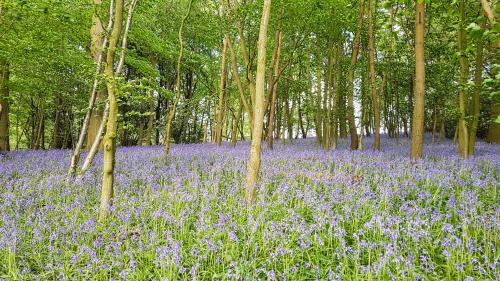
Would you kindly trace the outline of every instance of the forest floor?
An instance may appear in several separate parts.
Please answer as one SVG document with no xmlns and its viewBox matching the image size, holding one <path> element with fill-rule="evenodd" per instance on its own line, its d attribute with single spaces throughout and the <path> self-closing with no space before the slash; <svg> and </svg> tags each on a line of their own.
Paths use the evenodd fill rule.
<svg viewBox="0 0 500 281">
<path fill-rule="evenodd" d="M 100 193 L 102 156 L 98 156 L 95 167 L 83 177 L 71 182 L 65 181 L 70 155 L 68 150 L 12 152 L 0 157 L 0 279 L 47 280 L 181 280 L 366 280 L 370 279 L 465 280 L 499 280 L 500 206 L 498 191 L 500 179 L 500 147 L 479 142 L 477 155 L 469 160 L 460 159 L 450 141 L 424 146 L 425 161 L 412 165 L 409 161 L 409 142 L 405 137 L 399 141 L 383 138 L 382 152 L 348 150 L 345 139 L 336 151 L 322 151 L 312 139 L 295 141 L 292 145 L 277 144 L 273 152 L 264 148 L 260 188 L 256 203 L 250 208 L 245 207 L 243 186 L 249 150 L 248 143 L 242 142 L 235 149 L 226 144 L 219 148 L 211 144 L 174 145 L 167 161 L 162 160 L 162 147 L 140 147 L 120 148 L 117 153 L 115 198 L 112 218 L 104 223 L 96 220 Z M 369 148 L 372 140 L 368 138 L 364 147 Z"/>
</svg>

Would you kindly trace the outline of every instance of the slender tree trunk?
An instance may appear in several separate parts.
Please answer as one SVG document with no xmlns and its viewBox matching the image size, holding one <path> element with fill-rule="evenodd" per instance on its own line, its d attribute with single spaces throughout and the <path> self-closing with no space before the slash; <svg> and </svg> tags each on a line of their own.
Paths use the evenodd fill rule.
<svg viewBox="0 0 500 281">
<path fill-rule="evenodd" d="M 169 154 L 171 145 L 171 138 L 172 124 L 176 114 L 177 106 L 181 96 L 181 65 L 183 56 L 184 46 L 183 38 L 182 36 L 185 23 L 190 14 L 193 0 L 190 0 L 189 3 L 188 10 L 186 14 L 183 18 L 180 25 L 178 33 L 178 38 L 179 42 L 180 50 L 177 63 L 177 73 L 176 94 L 175 99 L 169 112 L 167 118 L 167 122 L 165 128 L 165 149 L 164 147 L 165 158 Z"/>
<path fill-rule="evenodd" d="M 435 138 L 437 126 L 437 114 L 436 105 L 433 110 L 433 120 L 432 137 L 432 141 L 431 141 L 434 145 L 435 141 Z"/>
<path fill-rule="evenodd" d="M 223 40 L 223 48 L 222 46 L 221 64 L 220 83 L 219 94 L 218 105 L 216 111 L 216 125 L 215 138 L 215 142 L 219 147 L 222 142 L 222 133 L 223 121 L 225 113 L 224 110 L 226 86 L 226 82 L 227 72 L 226 67 L 227 63 L 226 62 L 227 46 L 228 36 L 226 35 Z"/>
<path fill-rule="evenodd" d="M 233 78 L 236 82 L 238 89 L 240 95 L 241 101 L 243 104 L 246 112 L 249 117 L 249 121 L 251 129 L 253 126 L 253 111 L 252 107 L 253 105 L 248 103 L 247 99 L 245 96 L 245 91 L 243 87 L 243 85 L 239 76 L 238 68 L 234 48 L 232 44 L 230 39 L 228 37 L 228 45 L 230 53 L 231 60 L 232 76 Z"/>
<path fill-rule="evenodd" d="M 103 114 L 103 118 L 101 121 L 100 126 L 96 135 L 96 138 L 93 142 L 92 146 L 91 146 L 84 162 L 82 166 L 82 168 L 79 174 L 79 175 L 83 175 L 84 174 L 89 170 L 92 163 L 98 151 L 103 138 L 103 135 L 105 127 L 106 126 L 109 114 L 110 107 L 109 103 L 110 102 L 106 103 L 105 108 Z"/>
<path fill-rule="evenodd" d="M 92 17 L 92 26 L 90 30 L 91 40 L 91 45 L 90 50 L 93 60 L 98 64 L 99 68 L 102 60 L 103 52 L 107 40 L 104 35 L 106 33 L 104 28 L 102 19 L 97 13 L 103 3 L 103 0 L 92 0 L 95 7 Z M 89 149 L 95 138 L 102 118 L 103 109 L 98 106 L 90 111 L 90 118 L 88 123 L 86 147 Z M 97 84 L 95 89 L 96 93 L 96 98 L 95 102 L 98 104 L 103 104 L 106 99 L 106 94 L 105 89 L 102 88 Z M 109 4 L 113 6 L 113 3 Z M 110 14 L 110 20 L 112 18 Z"/>
<path fill-rule="evenodd" d="M 290 89 L 288 85 L 285 90 L 285 112 L 287 129 L 287 133 L 290 144 L 293 143 L 293 118 L 292 120 L 293 112 L 293 104 L 292 104 L 290 109 L 290 104 L 289 91 Z"/>
<path fill-rule="evenodd" d="M 373 0 L 369 0 L 368 14 L 369 26 L 369 53 L 370 83 L 372 103 L 374 119 L 374 135 L 373 150 L 380 150 L 380 113 L 379 96 L 376 89 L 375 66 L 375 50 L 374 43 L 375 39 L 374 28 L 374 5 Z"/>
<path fill-rule="evenodd" d="M 340 89 L 341 68 L 340 65 L 341 51 L 343 47 L 343 41 L 338 41 L 340 42 L 336 45 L 335 54 L 335 61 L 333 81 L 333 91 L 332 96 L 333 100 L 332 109 L 332 148 L 337 150 L 339 131 L 338 133 L 339 123 L 339 100 L 341 96 Z"/>
<path fill-rule="evenodd" d="M 104 131 L 108 121 L 110 108 L 110 104 L 108 100 L 105 105 L 102 116 L 102 119 L 91 146 L 79 173 L 80 176 L 84 174 L 89 170 L 92 163 L 97 153 L 100 148 L 103 138 Z M 116 76 L 120 75 L 122 68 L 124 64 L 124 59 L 125 53 L 124 51 L 127 46 L 127 38 L 131 23 L 133 13 L 136 6 L 138 0 L 133 0 L 129 8 L 127 20 L 124 33 L 122 37 L 122 50 L 120 54 L 119 64 L 118 65 L 114 75 Z M 142 137 L 141 138 L 142 133 L 139 133 L 139 142 L 141 141 Z M 125 139 L 123 143 L 126 143 Z"/>
<path fill-rule="evenodd" d="M 271 0 L 264 0 L 263 10 L 259 33 L 257 63 L 256 88 L 254 111 L 254 118 L 253 135 L 251 145 L 250 157 L 247 169 L 248 170 L 246 180 L 246 201 L 248 205 L 255 201 L 258 176 L 260 168 L 261 158 L 261 146 L 263 126 L 263 122 L 265 111 L 264 105 L 265 101 L 265 82 L 266 60 L 267 34 L 271 5 Z"/>
<path fill-rule="evenodd" d="M 460 77 L 458 93 L 459 93 L 459 111 L 460 113 L 458 135 L 459 149 L 459 153 L 462 157 L 467 158 L 469 157 L 469 147 L 468 143 L 469 139 L 469 135 L 468 128 L 466 120 L 466 109 L 467 105 L 466 96 L 466 87 L 468 79 L 469 73 L 469 64 L 466 51 L 467 41 L 465 27 L 466 14 L 465 9 L 465 0 L 461 0 L 459 6 L 460 19 L 458 35 L 458 42 L 460 53 Z"/>
<path fill-rule="evenodd" d="M 62 111 L 62 99 L 60 94 L 58 94 L 56 98 L 56 105 L 54 117 L 54 123 L 53 127 L 52 140 L 50 146 L 50 147 L 55 149 L 60 147 L 60 123 Z"/>
<path fill-rule="evenodd" d="M 323 63 L 322 62 L 320 42 L 318 36 L 316 43 L 317 52 L 316 57 L 317 62 L 316 73 L 316 104 L 315 117 L 316 139 L 318 144 L 321 145 L 323 136 L 322 127 L 322 108 L 321 104 L 322 88 L 322 67 Z"/>
<path fill-rule="evenodd" d="M 103 49 L 105 49 L 107 45 L 108 38 L 105 37 L 102 42 L 101 49 L 96 49 L 97 53 L 96 69 L 95 74 L 96 76 L 93 83 L 92 90 L 89 97 L 89 101 L 87 110 L 80 133 L 78 140 L 71 156 L 69 172 L 68 173 L 69 177 L 73 177 L 76 173 L 78 163 L 80 159 L 81 150 L 83 146 L 93 112 L 94 106 L 97 99 L 98 94 L 99 80 L 98 76 L 101 72 L 102 63 L 104 54 L 103 53 Z M 107 29 L 110 30 L 113 24 L 114 4 L 114 0 L 110 1 L 110 15 L 108 24 Z M 93 15 L 93 24 L 99 19 L 97 15 Z M 98 5 L 100 0 L 95 0 Z M 95 32 L 91 30 L 92 35 Z M 98 29 L 98 28 L 99 27 L 92 27 Z M 93 38 L 97 40 L 99 38 Z"/>
<path fill-rule="evenodd" d="M 36 150 L 41 148 L 44 149 L 43 143 L 44 135 L 44 108 L 44 101 L 40 100 L 38 108 L 38 119 L 36 133 L 36 139 L 34 147 L 35 151 Z"/>
<path fill-rule="evenodd" d="M 9 126 L 10 122 L 9 117 L 9 89 L 8 85 L 9 79 L 9 64 L 3 61 L 0 61 L 0 151 L 9 151 L 10 149 Z"/>
<path fill-rule="evenodd" d="M 330 150 L 331 138 L 331 134 L 330 125 L 331 121 L 330 119 L 331 113 L 330 98 L 332 94 L 332 80 L 334 61 L 334 49 L 332 43 L 329 43 L 329 47 L 330 51 L 328 57 L 327 69 L 326 74 L 325 85 L 325 89 L 323 99 L 323 114 L 322 118 L 323 130 L 322 128 L 323 134 L 323 149 L 327 151 Z"/>
<path fill-rule="evenodd" d="M 155 113 L 156 103 L 155 98 L 156 97 L 152 96 L 150 101 L 149 108 L 149 114 L 148 121 L 145 138 L 143 144 L 141 145 L 150 146 L 151 146 L 152 142 L 153 132 L 155 125 Z"/>
<path fill-rule="evenodd" d="M 442 143 L 444 141 L 445 137 L 445 128 L 444 119 L 443 121 L 441 116 L 440 125 L 440 130 L 439 143 Z"/>
<path fill-rule="evenodd" d="M 422 158 L 423 152 L 422 154 L 423 147 L 425 108 L 424 110 L 425 82 L 425 58 L 424 53 L 425 31 L 425 5 L 424 1 L 416 0 L 415 9 L 416 7 L 415 34 L 415 54 L 416 58 L 415 75 L 415 87 L 414 92 L 415 100 L 412 123 L 412 136 L 410 156 L 412 161 L 416 161 Z"/>
<path fill-rule="evenodd" d="M 301 95 L 299 94 L 297 95 L 298 109 L 298 123 L 301 133 L 303 139 L 306 139 L 307 137 L 307 132 L 305 129 L 303 117 L 303 110 L 301 102 Z M 277 136 L 279 136 L 279 130 L 277 133 Z M 279 128 L 280 124 L 278 124 L 277 128 Z M 278 119 L 279 120 L 280 120 L 279 116 Z"/>
<path fill-rule="evenodd" d="M 273 68 L 274 72 L 271 81 L 271 86 L 272 88 L 271 93 L 271 97 L 269 119 L 267 135 L 267 142 L 268 148 L 273 149 L 274 134 L 274 125 L 276 109 L 276 103 L 278 88 L 278 81 L 277 81 L 280 70 L 279 66 L 280 62 L 281 54 L 281 50 L 282 32 L 278 30 L 276 33 L 275 41 L 276 47 L 276 55 Z"/>
<path fill-rule="evenodd" d="M 357 131 L 354 110 L 354 77 L 356 64 L 357 64 L 361 34 L 363 23 L 365 1 L 361 0 L 360 4 L 358 17 L 356 34 L 353 42 L 351 62 L 348 73 L 348 89 L 347 93 L 348 97 L 347 109 L 349 128 L 350 135 L 351 141 L 350 146 L 351 150 L 357 150 L 359 145 L 359 141 Z"/>
<path fill-rule="evenodd" d="M 114 67 L 115 60 L 114 59 L 117 45 L 122 29 L 122 24 L 124 4 L 123 0 L 115 0 L 114 25 L 110 36 L 108 50 L 107 48 L 106 66 L 104 72 L 107 82 L 108 101 L 110 106 L 109 116 L 107 122 L 106 133 L 103 140 L 104 156 L 103 176 L 99 212 L 99 217 L 101 220 L 106 218 L 110 215 L 114 191 L 113 189 L 114 181 L 115 154 L 116 150 L 116 141 L 118 122 L 118 116 L 119 108 L 117 95 L 118 91 L 115 78 Z"/>
<path fill-rule="evenodd" d="M 481 106 L 480 101 L 480 96 L 482 88 L 483 57 L 483 50 L 484 46 L 483 39 L 482 37 L 478 39 L 476 47 L 476 54 L 475 77 L 475 87 L 472 98 L 470 111 L 473 115 L 472 121 L 470 125 L 470 130 L 468 146 L 469 145 L 468 151 L 469 155 L 475 155 L 475 150 L 476 138 L 480 113 Z M 486 23 L 486 18 L 483 18 L 481 25 L 484 30 Z"/>
<path fill-rule="evenodd" d="M 236 113 L 236 115 L 233 120 L 231 135 L 231 139 L 232 147 L 235 147 L 237 143 L 237 136 L 239 128 L 238 124 L 239 124 L 241 117 L 243 108 L 243 104 L 241 101 L 239 104 L 238 110 Z"/>
</svg>

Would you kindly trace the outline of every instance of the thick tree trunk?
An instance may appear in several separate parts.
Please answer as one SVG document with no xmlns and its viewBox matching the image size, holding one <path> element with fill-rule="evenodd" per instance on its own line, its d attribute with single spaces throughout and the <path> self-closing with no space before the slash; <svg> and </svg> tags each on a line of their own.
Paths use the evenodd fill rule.
<svg viewBox="0 0 500 281">
<path fill-rule="evenodd" d="M 425 26 L 425 3 L 420 0 L 416 0 L 415 9 L 416 7 L 415 32 L 415 50 L 416 64 L 415 69 L 414 104 L 412 130 L 411 129 L 412 136 L 410 156 L 412 161 L 416 161 L 422 158 L 422 153 L 423 147 L 425 108 L 424 110 L 425 82 L 425 58 L 424 54 Z"/>
<path fill-rule="evenodd" d="M 246 203 L 250 204 L 255 200 L 256 194 L 258 176 L 261 162 L 261 146 L 263 126 L 263 122 L 265 111 L 264 105 L 265 101 L 265 82 L 266 60 L 267 34 L 271 5 L 271 0 L 264 0 L 263 10 L 259 33 L 257 63 L 256 88 L 254 110 L 254 120 L 253 133 L 251 145 L 250 157 L 247 168 L 246 187 Z"/>
<path fill-rule="evenodd" d="M 459 149 L 459 153 L 462 157 L 467 158 L 469 157 L 469 147 L 468 143 L 469 139 L 469 135 L 468 128 L 466 120 L 466 109 L 467 105 L 466 94 L 466 90 L 469 73 L 469 64 L 466 51 L 467 41 L 465 27 L 466 14 L 465 13 L 465 0 L 461 0 L 459 6 L 460 19 L 458 35 L 458 43 L 460 54 L 460 76 L 458 93 L 459 95 L 459 111 L 460 113 L 458 135 Z"/>
<path fill-rule="evenodd" d="M 365 1 L 361 0 L 360 4 L 358 17 L 356 34 L 353 42 L 352 51 L 351 64 L 349 68 L 348 75 L 348 89 L 347 93 L 348 97 L 347 106 L 347 113 L 348 117 L 349 129 L 351 141 L 350 146 L 351 150 L 357 150 L 359 145 L 359 141 L 357 131 L 354 109 L 354 80 L 355 68 L 357 63 L 362 30 L 364 13 Z"/>
<path fill-rule="evenodd" d="M 0 151 L 9 151 L 10 149 L 9 127 L 10 123 L 9 116 L 9 88 L 8 84 L 9 80 L 9 64 L 0 60 Z"/>
<path fill-rule="evenodd" d="M 375 39 L 374 30 L 374 5 L 373 0 L 369 0 L 368 14 L 369 24 L 369 29 L 368 33 L 369 39 L 369 58 L 370 80 L 371 96 L 372 102 L 374 121 L 374 135 L 373 150 L 380 150 L 380 107 L 379 96 L 376 89 L 375 66 L 375 50 L 374 43 Z"/>
<path fill-rule="evenodd" d="M 107 48 L 106 66 L 104 72 L 107 82 L 108 101 L 110 107 L 109 116 L 107 122 L 106 133 L 103 140 L 104 156 L 103 176 L 99 212 L 99 217 L 101 220 L 106 218 L 110 215 L 113 197 L 114 176 L 116 141 L 119 109 L 118 104 L 117 91 L 118 91 L 115 79 L 114 66 L 115 61 L 114 59 L 117 45 L 122 29 L 122 24 L 124 4 L 124 0 L 116 0 L 115 4 L 114 23 L 112 31 L 110 36 L 108 50 Z"/>
</svg>

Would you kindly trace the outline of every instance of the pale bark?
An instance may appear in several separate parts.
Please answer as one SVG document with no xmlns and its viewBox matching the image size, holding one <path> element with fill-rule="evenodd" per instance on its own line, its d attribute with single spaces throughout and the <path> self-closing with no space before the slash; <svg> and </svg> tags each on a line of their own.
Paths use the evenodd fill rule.
<svg viewBox="0 0 500 281">
<path fill-rule="evenodd" d="M 80 172 L 79 173 L 80 176 L 84 174 L 89 170 L 92 163 L 100 147 L 101 142 L 102 142 L 104 130 L 107 123 L 108 118 L 109 114 L 109 109 L 110 107 L 109 102 L 107 102 L 104 109 L 103 114 L 103 119 L 102 119 L 94 141 L 93 142 L 92 146 L 91 146 L 82 166 L 82 168 Z"/>
<path fill-rule="evenodd" d="M 76 173 L 77 166 L 80 159 L 81 152 L 87 133 L 90 121 L 98 93 L 99 79 L 98 77 L 101 72 L 102 63 L 103 57 L 103 51 L 107 45 L 108 38 L 105 36 L 102 42 L 101 48 L 97 50 L 97 55 L 95 76 L 92 88 L 89 99 L 87 110 L 80 133 L 77 143 L 73 151 L 70 162 L 70 167 L 68 173 L 68 177 L 73 177 Z M 113 24 L 114 4 L 113 0 L 110 3 L 110 13 L 108 25 L 106 30 L 111 30 Z"/>
<path fill-rule="evenodd" d="M 263 122 L 265 111 L 264 105 L 265 101 L 265 82 L 266 60 L 267 34 L 271 5 L 271 0 L 264 0 L 263 10 L 259 33 L 258 44 L 257 67 L 255 100 L 254 109 L 254 118 L 253 135 L 251 144 L 250 157 L 247 168 L 246 185 L 246 203 L 250 204 L 255 200 L 256 194 L 258 176 L 261 162 L 261 146 L 263 127 Z"/>
<path fill-rule="evenodd" d="M 480 0 L 482 8 L 485 14 L 490 22 L 491 23 L 495 22 L 496 18 L 495 7 L 492 8 L 488 2 L 487 0 Z"/>
<path fill-rule="evenodd" d="M 83 163 L 81 171 L 78 172 L 79 176 L 83 175 L 89 170 L 92 163 L 95 157 L 101 146 L 101 143 L 103 139 L 103 134 L 107 124 L 109 115 L 110 107 L 109 100 L 106 104 L 102 113 L 102 118 L 99 127 L 95 133 L 94 138 L 92 141 L 92 145 L 89 147 L 89 151 Z M 132 17 L 138 0 L 133 0 L 129 7 L 127 19 L 124 32 L 122 38 L 122 50 L 120 54 L 120 57 L 118 66 L 114 73 L 115 76 L 119 76 L 122 70 L 124 63 L 125 50 L 127 46 L 127 40 L 132 20 Z"/>
<path fill-rule="evenodd" d="M 99 6 L 103 4 L 103 0 L 93 0 L 94 8 L 94 12 L 92 16 L 92 25 L 90 30 L 91 40 L 90 52 L 96 64 L 100 67 L 103 55 L 102 53 L 106 45 L 105 38 L 106 31 L 101 18 L 98 14 Z M 86 132 L 86 147 L 89 148 L 96 136 L 100 122 L 101 122 L 103 113 L 102 108 L 95 108 L 93 107 L 90 113 L 90 118 Z M 106 99 L 106 95 L 105 90 L 100 87 L 96 83 L 96 103 L 103 103 Z M 112 11 L 110 11 L 109 19 L 111 24 L 112 16 Z M 106 30 L 110 31 L 110 26 L 108 26 Z M 112 0 L 110 5 L 113 6 Z"/>
</svg>

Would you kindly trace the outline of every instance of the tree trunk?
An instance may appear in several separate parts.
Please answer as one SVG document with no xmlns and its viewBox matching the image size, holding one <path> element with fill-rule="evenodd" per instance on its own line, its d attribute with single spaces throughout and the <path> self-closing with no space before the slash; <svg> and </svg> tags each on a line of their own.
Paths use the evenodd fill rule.
<svg viewBox="0 0 500 281">
<path fill-rule="evenodd" d="M 142 145 L 147 146 L 151 146 L 152 142 L 153 132 L 155 125 L 155 111 L 156 105 L 155 98 L 152 94 L 151 100 L 149 106 L 149 114 L 147 127 L 145 136 L 144 141 Z"/>
<path fill-rule="evenodd" d="M 250 157 L 247 168 L 246 187 L 246 202 L 249 206 L 255 199 L 256 195 L 256 188 L 261 160 L 261 146 L 263 126 L 263 122 L 265 110 L 264 106 L 265 100 L 265 82 L 266 60 L 267 32 L 270 14 L 271 4 L 271 0 L 264 0 L 263 10 L 259 33 L 258 46 L 256 84 L 256 89 L 254 109 L 254 118 L 253 135 L 251 145 Z"/>
<path fill-rule="evenodd" d="M 222 142 L 222 135 L 223 119 L 225 114 L 224 109 L 225 100 L 227 70 L 226 69 L 226 59 L 228 40 L 228 36 L 226 35 L 223 40 L 223 44 L 221 58 L 220 84 L 219 93 L 218 105 L 216 111 L 216 123 L 215 138 L 215 142 L 219 147 Z"/>
<path fill-rule="evenodd" d="M 274 133 L 274 125 L 276 110 L 276 103 L 278 88 L 278 81 L 277 81 L 280 70 L 279 66 L 280 62 L 281 54 L 281 50 L 282 32 L 278 30 L 276 33 L 275 41 L 276 47 L 276 56 L 274 62 L 273 68 L 274 72 L 271 81 L 271 94 L 270 109 L 268 126 L 267 137 L 267 142 L 268 148 L 273 149 Z"/>
<path fill-rule="evenodd" d="M 233 120 L 231 135 L 231 139 L 232 147 L 235 147 L 237 143 L 237 136 L 239 128 L 239 125 L 241 118 L 243 108 L 243 104 L 241 101 L 239 104 L 238 110 Z"/>
<path fill-rule="evenodd" d="M 62 111 L 62 99 L 60 94 L 58 94 L 56 98 L 56 105 L 54 117 L 54 123 L 53 128 L 52 139 L 50 147 L 54 149 L 59 148 L 60 148 L 60 127 Z"/>
<path fill-rule="evenodd" d="M 103 133 L 108 120 L 110 107 L 109 102 L 107 102 L 103 113 L 103 118 L 101 121 L 100 126 L 96 135 L 96 138 L 93 142 L 92 146 L 91 146 L 83 164 L 82 167 L 81 171 L 79 173 L 80 176 L 84 174 L 89 170 L 92 163 L 98 151 L 103 138 Z"/>
<path fill-rule="evenodd" d="M 102 51 L 105 47 L 105 31 L 102 20 L 97 13 L 104 0 L 93 0 L 95 7 L 95 11 L 92 16 L 92 26 L 90 30 L 91 40 L 90 52 L 96 64 L 100 65 L 102 60 Z M 95 108 L 93 108 L 88 125 L 86 146 L 88 150 L 95 139 L 101 120 L 102 120 L 103 109 L 98 106 Z M 97 85 L 96 92 L 96 101 L 97 105 L 104 103 L 106 99 L 106 95 L 105 90 Z"/>
<path fill-rule="evenodd" d="M 495 21 L 496 20 L 495 7 L 491 8 L 487 0 L 480 0 L 482 7 L 483 10 L 485 14 L 488 18 L 491 24 L 492 22 L 492 25 Z"/>
<path fill-rule="evenodd" d="M 362 29 L 363 25 L 364 10 L 364 6 L 365 1 L 361 0 L 360 4 L 358 17 L 356 34 L 353 42 L 351 62 L 348 73 L 348 89 L 347 93 L 348 97 L 347 106 L 348 121 L 349 125 L 349 130 L 351 141 L 350 146 L 351 150 L 358 150 L 359 142 L 356 125 L 354 109 L 354 80 L 355 68 L 357 63 Z"/>
<path fill-rule="evenodd" d="M 184 48 L 184 44 L 182 35 L 185 23 L 190 14 L 193 0 L 190 0 L 189 3 L 188 10 L 186 14 L 183 18 L 180 25 L 178 33 L 178 38 L 179 42 L 180 50 L 177 63 L 177 73 L 176 94 L 175 99 L 169 112 L 167 118 L 167 122 L 165 128 L 165 146 L 164 150 L 165 158 L 169 154 L 171 145 L 171 140 L 172 124 L 176 114 L 177 106 L 181 96 L 181 66 L 183 55 Z"/>
<path fill-rule="evenodd" d="M 424 110 L 425 84 L 425 58 L 424 54 L 425 26 L 425 3 L 420 0 L 416 0 L 415 9 L 416 7 L 415 34 L 415 52 L 416 62 L 415 69 L 414 104 L 411 135 L 412 134 L 410 157 L 412 161 L 416 161 L 422 158 L 422 153 L 423 147 L 425 108 Z"/>
<path fill-rule="evenodd" d="M 460 54 L 460 76 L 458 93 L 459 95 L 459 111 L 460 113 L 458 135 L 459 149 L 459 153 L 462 157 L 467 158 L 469 157 L 469 147 L 468 143 L 469 139 L 469 134 L 466 119 L 466 109 L 467 105 L 466 96 L 466 90 L 469 73 L 469 64 L 466 51 L 467 41 L 465 27 L 466 14 L 465 13 L 465 0 L 461 0 L 459 6 L 460 19 L 458 35 L 458 43 Z"/>
<path fill-rule="evenodd" d="M 68 173 L 70 177 L 74 176 L 80 159 L 81 150 L 83 147 L 85 139 L 87 135 L 88 129 L 93 112 L 95 103 L 98 97 L 99 80 L 98 76 L 101 72 L 101 65 L 104 57 L 103 50 L 106 47 L 108 40 L 106 36 L 101 43 L 101 48 L 94 49 L 97 53 L 96 69 L 95 73 L 96 77 L 94 79 L 92 89 L 89 97 L 89 101 L 86 114 L 84 118 L 83 123 L 78 140 L 72 154 L 70 162 L 70 167 Z M 110 3 L 110 13 L 109 20 L 107 28 L 108 30 L 112 27 L 113 23 L 113 13 L 114 3 L 112 0 Z M 100 20 L 98 16 L 94 14 L 93 19 L 93 28 L 98 29 L 98 27 L 94 27 L 96 22 L 99 21 L 98 25 L 100 25 Z M 96 5 L 97 5 L 103 2 L 99 0 L 95 0 Z M 91 28 L 92 35 L 94 32 Z M 95 39 L 98 40 L 97 36 Z"/>
<path fill-rule="evenodd" d="M 335 58 L 333 80 L 333 91 L 332 96 L 333 100 L 332 109 L 332 148 L 337 150 L 339 131 L 338 133 L 339 123 L 339 106 L 341 94 L 340 89 L 341 69 L 340 65 L 341 51 L 343 47 L 343 41 L 339 41 L 335 48 Z"/>
<path fill-rule="evenodd" d="M 484 46 L 483 39 L 482 37 L 478 39 L 476 47 L 476 54 L 475 77 L 475 87 L 472 98 L 471 103 L 471 108 L 470 112 L 474 115 L 473 116 L 470 126 L 469 139 L 468 146 L 469 144 L 468 151 L 469 155 L 475 155 L 475 150 L 476 138 L 481 107 L 480 102 L 480 96 L 482 88 L 483 57 L 483 48 Z M 486 23 L 486 18 L 483 18 L 481 25 L 484 30 Z"/>
<path fill-rule="evenodd" d="M 9 151 L 10 149 L 9 126 L 10 122 L 9 117 L 9 85 L 8 87 L 9 79 L 9 64 L 0 60 L 0 151 Z"/>
<path fill-rule="evenodd" d="M 106 133 L 103 140 L 104 156 L 103 176 L 99 212 L 99 219 L 105 219 L 110 215 L 113 197 L 114 173 L 115 162 L 116 142 L 118 119 L 118 113 L 119 111 L 117 93 L 118 91 L 115 78 L 114 67 L 115 60 L 114 60 L 117 44 L 121 33 L 122 27 L 123 12 L 124 6 L 123 0 L 116 0 L 114 16 L 114 25 L 110 36 L 108 50 L 107 48 L 106 66 L 104 72 L 106 79 L 107 90 L 108 94 L 108 100 L 110 107 L 109 116 L 107 122 Z"/>
<path fill-rule="evenodd" d="M 315 117 L 316 139 L 317 142 L 320 146 L 322 143 L 323 134 L 322 129 L 322 108 L 321 104 L 322 86 L 322 64 L 321 49 L 319 41 L 319 38 L 317 38 L 316 45 L 317 51 L 316 58 L 317 62 L 316 73 L 316 104 Z"/>
<path fill-rule="evenodd" d="M 370 83 L 372 103 L 374 120 L 374 135 L 373 150 L 380 150 L 380 107 L 379 96 L 376 89 L 375 66 L 375 50 L 374 43 L 375 39 L 374 28 L 374 5 L 373 0 L 369 0 L 368 14 L 369 26 L 368 37 L 369 35 L 369 57 L 370 79 Z"/>
<path fill-rule="evenodd" d="M 232 76 L 233 78 L 236 82 L 238 89 L 240 95 L 241 101 L 243 104 L 246 112 L 249 117 L 249 121 L 251 129 L 253 126 L 253 113 L 252 104 L 249 105 L 249 104 L 245 96 L 245 91 L 243 87 L 243 85 L 239 76 L 238 68 L 234 49 L 230 39 L 228 37 L 228 45 L 230 53 L 231 60 Z"/>
</svg>

